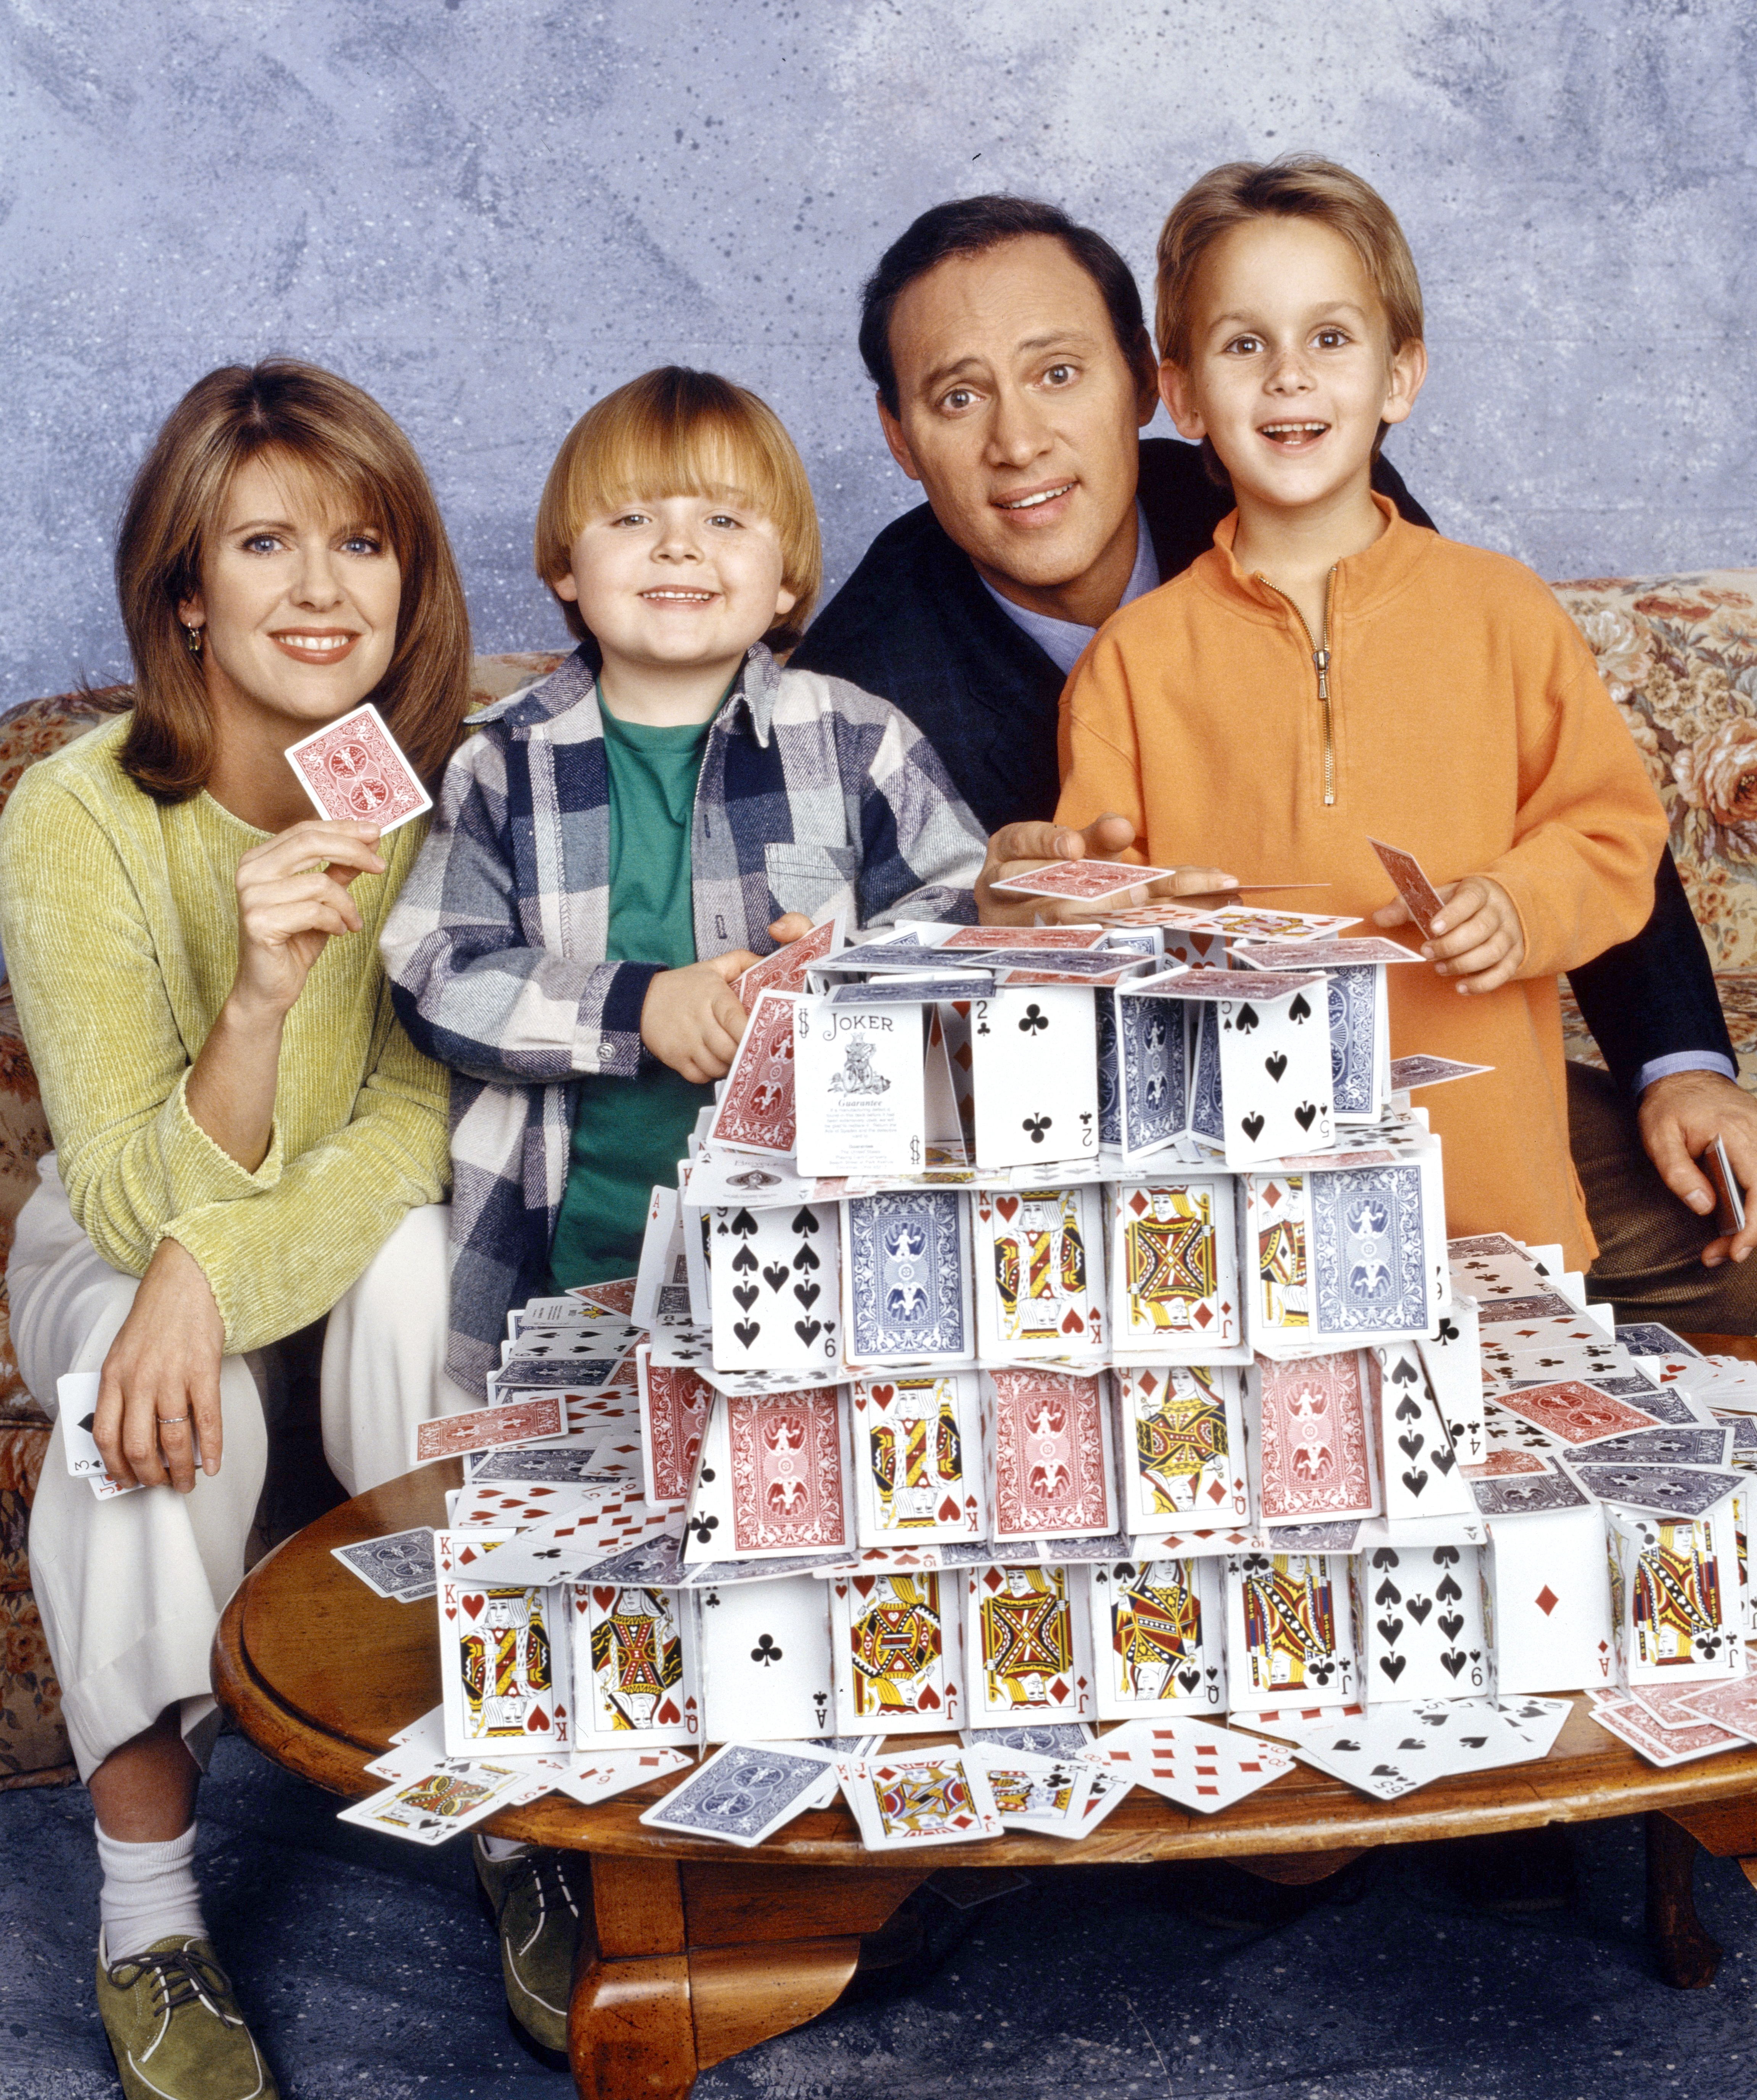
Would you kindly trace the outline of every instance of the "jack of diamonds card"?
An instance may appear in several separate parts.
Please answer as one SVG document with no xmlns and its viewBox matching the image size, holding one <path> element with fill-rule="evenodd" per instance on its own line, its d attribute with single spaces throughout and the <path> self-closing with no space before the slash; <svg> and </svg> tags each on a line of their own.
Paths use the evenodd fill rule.
<svg viewBox="0 0 1757 2100">
<path fill-rule="evenodd" d="M 975 1195 L 978 1334 L 982 1361 L 993 1365 L 1041 1359 L 1103 1361 L 1107 1319 L 1102 1186 L 1088 1183 L 1068 1188 L 1019 1191 L 982 1190 Z"/>
<path fill-rule="evenodd" d="M 1218 1363 L 1248 1361 L 1239 1268 L 1239 1245 L 1232 1180 L 1222 1177 L 1184 1180 L 1125 1181 L 1112 1185 L 1111 1263 L 1113 1354 L 1116 1360 Z"/>
<path fill-rule="evenodd" d="M 551 1589 L 496 1586 L 489 1581 L 492 1550 L 513 1535 L 511 1532 L 435 1533 L 434 1547 L 447 1756 L 463 1758 L 569 1749 L 571 1740 L 569 1650 L 565 1635 L 557 1639 L 559 1592 Z"/>
<path fill-rule="evenodd" d="M 989 1566 L 971 1569 L 967 1577 L 967 1649 L 970 1660 L 970 1724 L 978 1727 L 1030 1718 L 1085 1720 L 1092 1717 L 1095 1702 L 1087 1615 L 1075 1608 L 1069 1570 L 1063 1568 Z"/>
<path fill-rule="evenodd" d="M 712 1397 L 712 1388 L 687 1365 L 651 1364 L 650 1350 L 643 1347 L 637 1354 L 642 1465 L 648 1499 L 652 1503 L 687 1502 L 691 1491 L 695 1466 Z"/>
<path fill-rule="evenodd" d="M 1363 1352 L 1352 1351 L 1279 1363 L 1258 1358 L 1247 1377 L 1246 1430 L 1257 1479 L 1257 1507 L 1261 1521 L 1266 1525 L 1375 1515 L 1380 1507 L 1368 1416 L 1367 1374 Z"/>
<path fill-rule="evenodd" d="M 1249 1503 L 1239 1371 L 1221 1366 L 1125 1365 L 1112 1374 L 1118 1403 L 1117 1447 L 1121 1457 L 1124 1485 L 1122 1527 L 1134 1536 L 1249 1524 Z"/>
<path fill-rule="evenodd" d="M 1196 1712 L 1218 1714 L 1226 1708 L 1225 1576 L 1218 1559 L 1208 1557 L 1099 1564 L 1088 1570 L 1088 1601 L 1099 1717 L 1128 1720 L 1147 1713 Z"/>
<path fill-rule="evenodd" d="M 865 1549 L 941 1539 L 978 1538 L 985 1535 L 979 1388 L 975 1374 L 944 1372 L 913 1376 L 898 1374 L 856 1380 L 851 1395 L 859 1543 Z"/>
<path fill-rule="evenodd" d="M 1341 1706 L 1355 1697 L 1358 1669 L 1345 1555 L 1252 1554 L 1230 1559 L 1226 1564 L 1228 1702 L 1231 1711 L 1256 1713 L 1285 1705 Z"/>
<path fill-rule="evenodd" d="M 695 1666 L 693 1601 L 687 1592 L 634 1586 L 587 1584 L 573 1587 L 573 1679 L 580 1692 L 574 1742 L 576 1751 L 692 1743 L 699 1738 L 701 1726 Z"/>
<path fill-rule="evenodd" d="M 1043 1367 L 984 1373 L 990 1473 L 991 1535 L 996 1541 L 1063 1539 L 1108 1535 L 1117 1529 L 1110 1422 L 1102 1379 Z"/>
<path fill-rule="evenodd" d="M 958 1728 L 962 1722 L 965 1641 L 962 1609 L 963 1577 L 957 1573 L 919 1573 L 838 1576 L 830 1586 L 837 1727 L 840 1732 L 927 1733 Z"/>
</svg>

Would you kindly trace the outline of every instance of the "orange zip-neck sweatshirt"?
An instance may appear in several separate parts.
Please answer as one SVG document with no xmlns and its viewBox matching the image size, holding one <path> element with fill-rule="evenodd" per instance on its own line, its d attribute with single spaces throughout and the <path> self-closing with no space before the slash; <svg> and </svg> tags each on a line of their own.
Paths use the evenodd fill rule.
<svg viewBox="0 0 1757 2100">
<path fill-rule="evenodd" d="M 1330 889 L 1287 897 L 1288 907 L 1366 915 L 1395 898 L 1367 835 L 1413 852 L 1436 885 L 1482 872 L 1501 883 L 1518 911 L 1526 943 L 1519 977 L 1487 995 L 1465 997 L 1425 963 L 1389 968 L 1392 1055 L 1426 1052 L 1495 1067 L 1492 1074 L 1436 1088 L 1420 1099 L 1442 1141 L 1449 1232 L 1504 1230 L 1532 1243 L 1561 1242 L 1570 1268 L 1585 1268 L 1596 1251 L 1570 1154 L 1557 977 L 1639 932 L 1650 915 L 1667 818 L 1587 647 L 1543 580 L 1517 562 L 1410 525 L 1376 496 L 1387 528 L 1371 548 L 1337 564 L 1330 580 L 1327 636 L 1311 638 L 1292 602 L 1235 560 L 1235 511 L 1217 527 L 1213 549 L 1107 622 L 1076 666 L 1062 697 L 1060 824 L 1082 827 L 1107 811 L 1130 818 L 1147 862 L 1223 867 L 1249 883 L 1330 883 Z M 1314 645 L 1328 649 L 1323 700 Z"/>
</svg>

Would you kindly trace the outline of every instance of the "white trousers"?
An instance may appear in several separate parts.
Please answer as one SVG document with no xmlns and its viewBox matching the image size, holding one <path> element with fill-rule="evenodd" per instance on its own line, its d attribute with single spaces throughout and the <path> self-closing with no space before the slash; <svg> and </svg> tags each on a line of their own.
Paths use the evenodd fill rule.
<svg viewBox="0 0 1757 2100">
<path fill-rule="evenodd" d="M 223 1454 L 218 1475 L 197 1474 L 191 1494 L 161 1485 L 99 1502 L 83 1480 L 69 1476 L 59 1422 L 45 1459 L 29 1529 L 31 1580 L 62 1692 L 64 1715 L 81 1778 L 173 1705 L 180 1705 L 183 1737 L 204 1767 L 218 1729 L 209 1657 L 220 1614 L 242 1576 L 244 1551 L 265 1477 L 269 1444 L 262 1398 L 249 1361 L 234 1355 L 220 1367 Z M 326 1460 L 351 1496 L 409 1470 L 415 1423 L 474 1403 L 443 1371 L 447 1325 L 447 1207 L 430 1205 L 409 1211 L 363 1275 L 329 1312 L 321 1363 L 321 1427 Z M 41 1162 L 38 1186 L 20 1211 L 7 1273 L 11 1336 L 25 1385 L 52 1417 L 61 1374 L 99 1370 L 133 1303 L 138 1280 L 108 1265 L 74 1220 L 52 1154 Z"/>
</svg>

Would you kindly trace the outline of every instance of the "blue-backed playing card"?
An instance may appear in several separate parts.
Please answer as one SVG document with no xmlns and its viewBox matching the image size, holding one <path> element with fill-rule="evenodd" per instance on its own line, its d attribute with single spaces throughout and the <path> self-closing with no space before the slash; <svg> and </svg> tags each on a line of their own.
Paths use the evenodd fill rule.
<svg viewBox="0 0 1757 2100">
<path fill-rule="evenodd" d="M 1664 1324 L 1654 1321 L 1641 1321 L 1618 1325 L 1614 1330 L 1614 1339 L 1634 1356 L 1699 1357 L 1702 1353 Z"/>
<path fill-rule="evenodd" d="M 1497 1477 L 1472 1479 L 1469 1484 L 1480 1515 L 1495 1518 L 1589 1507 L 1589 1498 L 1574 1482 L 1559 1472 L 1552 1471 L 1537 1474 L 1512 1474 Z"/>
<path fill-rule="evenodd" d="M 1164 1148 L 1182 1133 L 1187 1126 L 1187 1086 L 1185 1010 L 1181 1002 L 1121 995 L 1115 1003 L 1120 1103 L 1120 1143 L 1125 1162 Z"/>
<path fill-rule="evenodd" d="M 434 1596 L 436 1586 L 432 1529 L 421 1526 L 332 1549 L 333 1555 L 380 1597 L 411 1602 Z"/>
<path fill-rule="evenodd" d="M 950 1364 L 975 1361 L 968 1214 L 962 1194 L 950 1190 L 903 1190 L 851 1198 L 845 1203 L 844 1346 L 847 1361 L 856 1364 L 894 1362 Z"/>
<path fill-rule="evenodd" d="M 1094 989 L 1094 1015 L 1097 1033 L 1099 1109 L 1100 1143 L 1106 1146 L 1119 1146 L 1121 1141 L 1121 1104 L 1115 990 L 1107 986 Z"/>
<path fill-rule="evenodd" d="M 1336 1116 L 1372 1114 L 1377 1106 L 1375 1079 L 1376 1009 L 1383 981 L 1380 968 L 1370 965 L 1333 969 L 1329 977 L 1328 992 L 1334 1108 Z"/>
<path fill-rule="evenodd" d="M 1193 1132 L 1218 1145 L 1224 1143 L 1224 1114 L 1222 1092 L 1218 1021 L 1213 1003 L 1204 1001 L 1198 1007 L 1191 1096 L 1190 1127 Z"/>
<path fill-rule="evenodd" d="M 1724 1428 L 1694 1424 L 1628 1432 L 1577 1447 L 1580 1460 L 1620 1464 L 1657 1464 L 1667 1467 L 1720 1467 L 1728 1464 L 1730 1454 Z"/>
<path fill-rule="evenodd" d="M 1570 1460 L 1572 1471 L 1580 1485 L 1601 1501 L 1666 1517 L 1697 1519 L 1743 1485 L 1746 1476 L 1737 1472 L 1671 1466 L 1601 1464 Z"/>
<path fill-rule="evenodd" d="M 784 1745 L 738 1742 L 726 1745 L 716 1756 L 642 1815 L 642 1824 L 686 1835 L 718 1839 L 740 1847 L 753 1847 L 812 1806 L 835 1755 L 804 1742 Z"/>
<path fill-rule="evenodd" d="M 1379 1332 L 1425 1332 L 1429 1324 L 1424 1245 L 1425 1223 L 1420 1171 L 1413 1166 L 1390 1166 L 1349 1172 L 1314 1171 L 1308 1178 L 1310 1216 L 1309 1256 L 1314 1292 L 1315 1326 L 1322 1334 L 1341 1335 Z"/>
</svg>

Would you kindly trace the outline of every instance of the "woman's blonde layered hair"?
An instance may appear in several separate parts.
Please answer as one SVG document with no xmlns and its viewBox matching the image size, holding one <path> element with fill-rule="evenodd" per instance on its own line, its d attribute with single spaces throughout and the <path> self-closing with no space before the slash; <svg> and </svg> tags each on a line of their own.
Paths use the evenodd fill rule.
<svg viewBox="0 0 1757 2100">
<path fill-rule="evenodd" d="M 551 589 L 570 571 L 573 545 L 588 520 L 626 502 L 680 495 L 715 496 L 733 492 L 773 522 L 782 548 L 784 587 L 795 595 L 795 605 L 763 638 L 777 652 L 795 646 L 804 633 L 821 585 L 821 545 L 815 505 L 804 463 L 780 419 L 757 395 L 716 374 L 667 365 L 649 372 L 608 394 L 581 417 L 568 433 L 551 468 L 539 503 L 534 538 L 537 576 Z M 581 641 L 592 638 L 576 604 L 557 598 L 570 633 Z"/>
<path fill-rule="evenodd" d="M 299 360 L 277 358 L 253 366 L 225 365 L 200 379 L 170 413 L 135 478 L 123 515 L 116 555 L 117 591 L 135 672 L 130 722 L 121 757 L 124 770 L 158 801 L 181 802 L 204 788 L 214 765 L 217 735 L 200 661 L 190 654 L 177 609 L 201 589 L 204 556 L 222 521 L 232 479 L 245 462 L 270 452 L 285 461 L 358 524 L 381 532 L 399 561 L 402 581 L 395 646 L 384 678 L 371 696 L 402 749 L 431 788 L 456 746 L 470 695 L 470 645 L 462 584 L 430 485 L 412 445 L 387 412 L 363 390 L 337 376 Z"/>
</svg>

